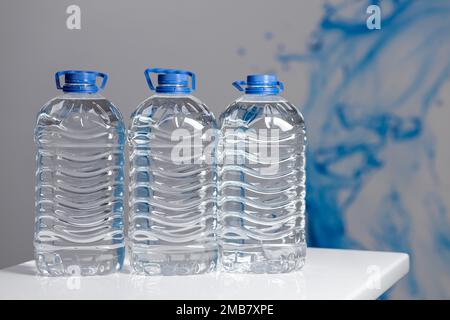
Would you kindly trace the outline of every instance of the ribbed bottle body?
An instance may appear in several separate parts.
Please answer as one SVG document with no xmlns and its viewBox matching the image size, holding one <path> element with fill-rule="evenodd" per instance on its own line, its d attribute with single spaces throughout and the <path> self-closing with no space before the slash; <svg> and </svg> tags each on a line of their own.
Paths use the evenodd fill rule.
<svg viewBox="0 0 450 320">
<path fill-rule="evenodd" d="M 216 241 L 216 213 L 217 179 L 215 159 L 215 145 L 214 136 L 217 132 L 215 117 L 203 103 L 191 95 L 157 94 L 144 101 L 137 109 L 132 116 L 128 137 L 130 152 L 130 229 L 129 233 L 131 262 L 135 272 L 150 275 L 184 275 L 204 273 L 214 270 L 217 263 L 218 251 Z"/>
<path fill-rule="evenodd" d="M 34 241 L 36 262 L 39 272 L 48 275 L 94 275 L 111 273 L 121 268 L 124 258 L 123 207 L 124 185 L 124 155 L 125 129 L 121 114 L 109 101 L 97 94 L 72 93 L 63 95 L 52 100 L 43 107 L 38 115 L 35 130 L 35 141 L 37 145 L 36 167 L 35 237 Z"/>
<path fill-rule="evenodd" d="M 220 118 L 219 169 L 219 232 L 222 267 L 227 272 L 275 273 L 288 272 L 299 269 L 303 266 L 306 252 L 305 229 L 305 156 L 306 136 L 305 125 L 302 115 L 294 106 L 281 97 L 269 95 L 245 95 L 229 106 Z"/>
</svg>

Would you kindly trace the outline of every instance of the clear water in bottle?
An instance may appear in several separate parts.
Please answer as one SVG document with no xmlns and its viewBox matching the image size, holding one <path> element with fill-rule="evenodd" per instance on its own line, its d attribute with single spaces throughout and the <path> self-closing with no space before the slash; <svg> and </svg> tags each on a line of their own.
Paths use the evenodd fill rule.
<svg viewBox="0 0 450 320">
<path fill-rule="evenodd" d="M 103 77 L 102 89 L 108 77 L 104 74 L 90 71 L 64 71 L 56 74 L 57 87 L 63 90 L 64 94 L 49 101 L 38 114 L 35 130 L 35 141 L 37 145 L 36 199 L 35 210 L 36 215 L 34 244 L 37 269 L 41 274 L 54 276 L 63 275 L 94 275 L 111 273 L 121 268 L 124 258 L 123 207 L 123 178 L 125 131 L 121 114 L 109 101 L 97 93 L 96 77 Z M 65 78 L 65 84 L 61 87 L 59 80 L 63 74 Z"/>
<path fill-rule="evenodd" d="M 195 88 L 195 75 L 188 71 L 165 69 L 147 69 L 145 73 L 149 87 L 157 93 L 142 102 L 132 116 L 128 137 L 130 149 L 130 227 L 129 235 L 131 263 L 135 272 L 139 274 L 156 275 L 185 275 L 206 273 L 215 269 L 218 256 L 215 231 L 216 227 L 216 194 L 217 196 L 214 136 L 217 132 L 215 117 L 203 103 L 189 93 Z M 158 86 L 154 88 L 150 77 L 151 73 L 158 73 Z M 192 76 L 192 90 L 188 84 L 189 76 Z"/>
<path fill-rule="evenodd" d="M 247 82 L 242 81 L 233 83 L 241 91 L 245 90 L 245 94 L 230 105 L 220 118 L 219 168 L 219 231 L 222 269 L 229 272 L 270 273 L 283 273 L 300 269 L 304 264 L 306 251 L 305 232 L 305 151 L 306 139 L 304 119 L 298 110 L 290 103 L 278 95 L 283 86 L 274 75 L 253 75 L 247 77 Z"/>
</svg>

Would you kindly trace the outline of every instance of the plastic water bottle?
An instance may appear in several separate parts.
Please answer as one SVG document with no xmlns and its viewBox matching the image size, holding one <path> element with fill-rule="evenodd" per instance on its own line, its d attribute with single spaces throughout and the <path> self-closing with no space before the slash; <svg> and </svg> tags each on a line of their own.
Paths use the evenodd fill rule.
<svg viewBox="0 0 450 320">
<path fill-rule="evenodd" d="M 274 75 L 249 75 L 246 81 L 233 82 L 233 86 L 246 93 L 230 105 L 220 118 L 219 171 L 219 189 L 220 199 L 219 216 L 222 270 L 233 272 L 268 273 L 282 273 L 300 269 L 304 265 L 306 248 L 305 237 L 305 148 L 306 140 L 304 119 L 296 107 L 277 94 L 283 90 L 283 86 Z"/>
<path fill-rule="evenodd" d="M 188 71 L 168 69 L 146 69 L 145 74 L 149 87 L 157 93 L 143 101 L 132 115 L 128 139 L 130 147 L 130 235 L 131 263 L 136 273 L 151 275 L 184 275 L 205 273 L 214 270 L 217 264 L 218 252 L 215 236 L 216 216 L 217 176 L 215 162 L 215 146 L 214 137 L 217 133 L 216 120 L 205 104 L 190 94 L 195 88 L 195 75 Z M 150 76 L 151 72 L 158 74 L 158 86 L 154 87 Z M 192 88 L 188 85 L 191 76 Z"/>
<path fill-rule="evenodd" d="M 36 199 L 35 208 L 36 213 L 34 246 L 37 268 L 41 274 L 54 276 L 61 275 L 94 275 L 111 273 L 121 268 L 124 258 L 123 207 L 123 178 L 125 129 L 121 114 L 109 101 L 97 93 L 99 89 L 96 83 L 98 77 L 103 78 L 101 89 L 106 85 L 107 74 L 90 71 L 70 71 L 56 72 L 56 84 L 58 89 L 62 89 L 64 94 L 51 100 L 43 106 L 38 115 L 35 130 L 35 141 L 37 145 Z M 61 75 L 65 77 L 65 83 L 61 87 L 60 80 Z"/>
</svg>

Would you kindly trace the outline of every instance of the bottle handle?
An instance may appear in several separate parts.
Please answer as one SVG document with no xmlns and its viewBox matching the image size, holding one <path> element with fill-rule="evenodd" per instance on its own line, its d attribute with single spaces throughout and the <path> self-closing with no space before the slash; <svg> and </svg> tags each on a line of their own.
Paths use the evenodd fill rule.
<svg viewBox="0 0 450 320">
<path fill-rule="evenodd" d="M 98 72 L 96 72 L 96 75 L 98 78 L 102 78 L 102 83 L 101 81 L 100 89 L 104 89 L 108 80 L 108 75 L 104 73 Z"/>
<path fill-rule="evenodd" d="M 247 82 L 242 80 L 240 81 L 234 81 L 232 84 L 233 86 L 239 90 L 239 91 L 243 92 L 246 90 L 241 86 L 246 86 L 247 84 Z"/>
<path fill-rule="evenodd" d="M 155 91 L 156 89 L 153 83 L 152 84 L 151 75 L 152 73 L 159 74 L 185 74 L 191 77 L 191 88 L 193 92 L 196 88 L 196 77 L 194 73 L 189 71 L 177 69 L 154 68 L 149 68 L 144 71 L 144 72 L 145 77 L 150 90 Z"/>
<path fill-rule="evenodd" d="M 283 82 L 277 81 L 277 85 L 279 88 L 279 92 L 283 92 L 284 90 L 284 86 Z"/>
</svg>

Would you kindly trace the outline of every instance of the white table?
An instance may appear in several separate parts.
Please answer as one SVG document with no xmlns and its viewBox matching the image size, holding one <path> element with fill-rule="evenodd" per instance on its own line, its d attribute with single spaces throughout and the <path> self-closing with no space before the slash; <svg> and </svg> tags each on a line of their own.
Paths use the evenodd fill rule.
<svg viewBox="0 0 450 320">
<path fill-rule="evenodd" d="M 146 277 L 131 274 L 127 265 L 121 273 L 106 276 L 86 277 L 44 277 L 36 275 L 33 260 L 0 271 L 0 299 L 266 299 L 270 300 L 283 299 L 376 299 L 405 275 L 409 269 L 409 256 L 403 253 L 345 250 L 308 248 L 307 261 L 302 271 L 288 274 L 270 275 L 227 274 L 221 273 L 193 276 Z"/>
</svg>

